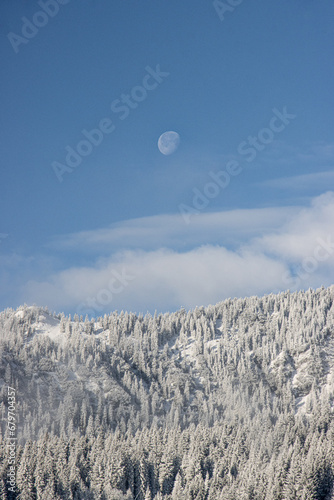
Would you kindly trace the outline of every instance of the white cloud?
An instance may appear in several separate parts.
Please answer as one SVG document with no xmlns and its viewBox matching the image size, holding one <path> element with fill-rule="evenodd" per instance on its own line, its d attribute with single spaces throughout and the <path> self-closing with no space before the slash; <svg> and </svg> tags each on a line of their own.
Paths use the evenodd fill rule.
<svg viewBox="0 0 334 500">
<path fill-rule="evenodd" d="M 276 292 L 289 288 L 306 288 L 334 283 L 334 257 L 330 251 L 325 255 L 324 250 L 319 254 L 320 260 L 315 258 L 319 240 L 332 241 L 334 213 L 334 193 L 328 193 L 314 199 L 309 207 L 233 211 L 199 216 L 190 233 L 185 235 L 187 243 L 205 240 L 206 234 L 210 237 L 218 231 L 224 231 L 241 243 L 235 248 L 227 248 L 223 245 L 195 245 L 186 251 L 164 248 L 151 248 L 120 250 L 107 258 L 99 259 L 89 267 L 73 267 L 47 276 L 41 282 L 33 281 L 26 283 L 22 291 L 22 301 L 46 305 L 57 310 L 75 311 L 79 309 L 83 314 L 87 310 L 95 316 L 114 309 L 124 309 L 137 311 L 172 310 L 181 306 L 190 307 L 214 303 L 229 297 Z M 101 242 L 114 243 L 118 237 L 129 245 L 136 241 L 154 243 L 154 235 L 164 243 L 182 240 L 182 228 L 176 216 L 162 216 L 131 221 L 109 229 L 76 234 L 66 238 L 61 244 L 70 244 L 75 248 L 87 240 L 89 245 L 99 247 Z M 134 277 L 122 287 L 114 278 L 114 272 Z M 292 279 L 289 270 L 293 266 L 297 272 L 297 278 Z M 274 221 L 270 229 L 270 220 Z"/>
<path fill-rule="evenodd" d="M 181 306 L 190 307 L 203 304 L 214 303 L 228 296 L 255 294 L 261 290 L 270 292 L 273 287 L 280 289 L 282 275 L 287 267 L 275 259 L 249 251 L 233 252 L 221 247 L 205 246 L 182 253 L 169 250 L 145 251 L 132 251 L 117 255 L 117 259 L 111 258 L 103 267 L 99 265 L 93 268 L 73 268 L 51 276 L 42 283 L 31 281 L 25 286 L 24 295 L 37 304 L 48 304 L 51 308 L 76 310 L 81 313 L 89 312 L 98 315 L 106 310 L 119 309 L 129 309 L 138 311 L 175 309 Z M 111 293 L 110 278 L 115 271 L 134 278 L 117 294 Z"/>
<path fill-rule="evenodd" d="M 84 252 L 114 251 L 118 249 L 157 249 L 162 247 L 183 248 L 187 246 L 199 246 L 203 244 L 219 244 L 227 245 L 231 243 L 239 244 L 246 239 L 268 232 L 279 227 L 299 210 L 295 207 L 281 207 L 276 208 L 237 210 L 193 215 L 190 224 L 185 224 L 181 214 L 171 215 L 161 215 L 124 221 L 105 228 L 59 236 L 54 238 L 50 245 L 53 248 L 60 250 L 72 250 L 77 253 Z"/>
<path fill-rule="evenodd" d="M 318 245 L 318 238 L 327 239 L 330 235 L 334 236 L 333 224 L 334 218 L 334 193 L 329 192 L 313 199 L 310 207 L 300 209 L 277 233 L 267 234 L 253 242 L 253 248 L 269 253 L 289 262 L 297 262 L 312 255 L 316 246 Z"/>
</svg>

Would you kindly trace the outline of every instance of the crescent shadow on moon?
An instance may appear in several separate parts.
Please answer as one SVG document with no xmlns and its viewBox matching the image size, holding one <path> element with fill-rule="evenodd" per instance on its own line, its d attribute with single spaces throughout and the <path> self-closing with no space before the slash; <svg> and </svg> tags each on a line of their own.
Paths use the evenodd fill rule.
<svg viewBox="0 0 334 500">
<path fill-rule="evenodd" d="M 177 149 L 180 143 L 180 137 L 178 133 L 174 131 L 167 131 L 160 136 L 158 140 L 158 147 L 161 153 L 165 155 L 169 155 L 175 152 Z"/>
</svg>

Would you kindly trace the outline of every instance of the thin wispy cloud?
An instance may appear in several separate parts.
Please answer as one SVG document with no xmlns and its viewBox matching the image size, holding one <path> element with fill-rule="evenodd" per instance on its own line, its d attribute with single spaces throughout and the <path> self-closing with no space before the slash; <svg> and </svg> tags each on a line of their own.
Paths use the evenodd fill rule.
<svg viewBox="0 0 334 500">
<path fill-rule="evenodd" d="M 259 186 L 275 188 L 280 189 L 292 189 L 298 191 L 308 189 L 325 189 L 329 186 L 334 186 L 334 170 L 324 171 L 314 173 L 283 177 L 266 180 L 257 184 Z"/>
<path fill-rule="evenodd" d="M 250 237 L 272 231 L 282 226 L 299 208 L 293 207 L 281 207 L 277 208 L 253 209 L 242 209 L 222 212 L 204 213 L 194 216 L 190 224 L 186 226 L 180 214 L 155 216 L 129 220 L 104 228 L 54 237 L 48 245 L 51 248 L 58 250 L 69 250 L 77 252 L 85 252 L 114 251 L 120 249 L 129 249 L 133 248 L 152 249 L 164 247 L 181 248 L 187 246 L 215 243 L 226 244 L 234 244 L 239 243 Z"/>
<path fill-rule="evenodd" d="M 260 186 L 264 188 L 272 188 L 294 190 L 297 197 L 300 190 L 311 190 L 314 196 L 316 191 L 322 190 L 322 193 L 334 185 L 334 143 L 319 142 L 303 147 L 290 146 L 282 142 L 275 141 L 264 159 L 265 163 L 269 166 L 274 164 L 276 176 L 271 178 L 266 178 L 253 184 L 256 186 Z M 287 166 L 291 165 L 291 174 L 287 175 L 276 175 L 280 172 L 279 165 Z M 296 174 L 296 165 L 298 170 L 303 169 L 303 173 Z M 282 172 L 286 173 L 285 168 Z"/>
</svg>

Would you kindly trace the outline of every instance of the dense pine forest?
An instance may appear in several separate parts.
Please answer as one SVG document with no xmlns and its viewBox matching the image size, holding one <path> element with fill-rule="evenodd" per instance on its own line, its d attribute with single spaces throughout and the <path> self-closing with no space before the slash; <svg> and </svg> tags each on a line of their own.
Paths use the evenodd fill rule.
<svg viewBox="0 0 334 500">
<path fill-rule="evenodd" d="M 76 499 L 131 500 L 334 500 L 334 287 L 241 299 L 230 299 L 213 306 L 145 316 L 121 311 L 93 319 L 52 314 L 46 309 L 25 306 L 0 313 L 0 389 L 1 393 L 0 476 L 0 499 L 45 500 Z M 16 492 L 8 491 L 9 458 L 7 413 L 9 406 L 8 386 L 16 391 Z"/>
</svg>

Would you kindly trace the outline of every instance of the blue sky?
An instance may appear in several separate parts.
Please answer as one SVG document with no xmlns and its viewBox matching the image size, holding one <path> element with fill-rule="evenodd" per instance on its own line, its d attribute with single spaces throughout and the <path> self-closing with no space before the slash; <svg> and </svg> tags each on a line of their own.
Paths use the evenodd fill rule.
<svg viewBox="0 0 334 500">
<path fill-rule="evenodd" d="M 333 137 L 333 5 L 332 1 L 294 0 L 241 1 L 236 7 L 215 7 L 214 2 L 163 0 L 98 2 L 91 0 L 34 1 L 3 0 L 0 7 L 1 59 L 1 143 L 0 308 L 17 307 L 21 302 L 35 303 L 69 313 L 78 310 L 94 315 L 117 308 L 139 311 L 167 310 L 216 302 L 230 296 L 240 296 L 333 283 L 333 256 L 329 248 L 317 253 L 318 240 L 327 241 L 332 231 L 334 142 Z M 171 156 L 162 155 L 157 146 L 159 136 L 170 129 L 180 133 L 180 147 Z M 74 169 L 66 165 L 67 147 L 88 153 Z M 94 135 L 96 145 L 78 146 L 89 132 L 100 127 L 103 131 Z M 54 173 L 54 163 L 65 165 L 66 171 Z M 119 102 L 130 98 L 130 104 Z"/>
</svg>

